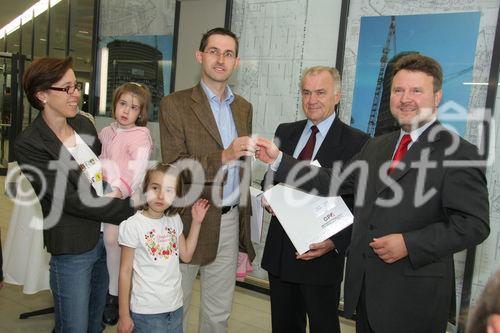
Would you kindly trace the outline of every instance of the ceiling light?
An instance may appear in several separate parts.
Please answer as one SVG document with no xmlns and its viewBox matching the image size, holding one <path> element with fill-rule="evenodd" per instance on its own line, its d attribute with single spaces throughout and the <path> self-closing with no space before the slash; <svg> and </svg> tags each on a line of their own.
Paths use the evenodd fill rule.
<svg viewBox="0 0 500 333">
<path fill-rule="evenodd" d="M 49 4 L 49 0 L 41 0 L 36 3 L 23 13 L 14 19 L 7 25 L 0 29 L 0 36 L 4 36 L 10 34 L 18 29 L 22 25 L 26 24 L 32 19 L 47 11 Z M 54 6 L 62 0 L 50 0 L 50 7 Z"/>
</svg>

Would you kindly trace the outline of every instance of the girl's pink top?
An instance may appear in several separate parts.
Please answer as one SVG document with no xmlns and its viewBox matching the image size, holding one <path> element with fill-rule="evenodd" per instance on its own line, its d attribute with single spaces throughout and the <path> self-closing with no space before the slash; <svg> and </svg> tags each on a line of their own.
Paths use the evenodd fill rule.
<svg viewBox="0 0 500 333">
<path fill-rule="evenodd" d="M 137 126 L 126 129 L 119 128 L 116 122 L 102 129 L 99 134 L 99 138 L 102 144 L 102 149 L 100 157 L 103 167 L 103 172 L 104 180 L 110 184 L 113 188 L 118 188 L 121 192 L 124 198 L 132 195 L 136 190 L 140 189 L 147 168 L 153 145 L 149 129 L 147 127 Z"/>
</svg>

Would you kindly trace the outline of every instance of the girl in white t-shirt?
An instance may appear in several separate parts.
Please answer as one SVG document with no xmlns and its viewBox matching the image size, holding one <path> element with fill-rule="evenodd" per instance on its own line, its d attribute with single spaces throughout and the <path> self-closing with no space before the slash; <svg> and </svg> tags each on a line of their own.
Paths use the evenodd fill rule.
<svg viewBox="0 0 500 333">
<path fill-rule="evenodd" d="M 199 199 L 192 207 L 192 221 L 188 237 L 183 237 L 183 225 L 179 215 L 180 208 L 172 205 L 174 201 L 182 192 L 180 175 L 176 166 L 159 164 L 146 172 L 143 187 L 147 202 L 144 209 L 120 224 L 118 241 L 122 248 L 119 278 L 119 312 L 118 332 L 144 332 L 148 333 L 163 332 L 182 333 L 182 320 L 183 316 L 182 303 L 181 274 L 179 267 L 179 255 L 183 262 L 190 262 L 197 243 L 201 225 L 209 206 L 207 199 Z"/>
</svg>

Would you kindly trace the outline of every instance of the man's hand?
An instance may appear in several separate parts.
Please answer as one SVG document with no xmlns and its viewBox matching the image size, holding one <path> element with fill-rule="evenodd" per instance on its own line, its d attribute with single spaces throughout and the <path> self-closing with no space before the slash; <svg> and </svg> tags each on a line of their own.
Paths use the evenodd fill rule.
<svg viewBox="0 0 500 333">
<path fill-rule="evenodd" d="M 233 141 L 222 153 L 222 163 L 227 164 L 238 159 L 243 156 L 253 156 L 256 149 L 256 145 L 254 140 L 247 136 L 239 137 L 233 140 Z"/>
<path fill-rule="evenodd" d="M 402 234 L 391 234 L 378 238 L 374 238 L 372 242 L 368 244 L 374 251 L 378 256 L 382 260 L 387 263 L 393 263 L 407 256 L 408 254 L 405 242 Z"/>
<path fill-rule="evenodd" d="M 274 212 L 269 204 L 263 195 L 261 195 L 261 204 L 264 209 L 269 213 L 274 216 L 275 215 Z"/>
<path fill-rule="evenodd" d="M 309 246 L 310 250 L 301 255 L 297 255 L 295 259 L 308 260 L 314 259 L 320 257 L 329 252 L 335 249 L 335 245 L 331 239 L 327 239 L 319 243 L 314 243 Z"/>
<path fill-rule="evenodd" d="M 256 140 L 257 148 L 258 148 L 255 154 L 256 158 L 257 158 L 263 162 L 268 164 L 272 164 L 276 159 L 279 155 L 280 152 L 278 148 L 274 143 L 273 141 L 266 139 L 262 137 L 258 137 Z"/>
</svg>

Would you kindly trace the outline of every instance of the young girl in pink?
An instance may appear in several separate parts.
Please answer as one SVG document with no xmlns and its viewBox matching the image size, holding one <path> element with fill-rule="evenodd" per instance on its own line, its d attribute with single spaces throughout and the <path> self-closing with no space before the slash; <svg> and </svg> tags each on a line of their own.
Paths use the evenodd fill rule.
<svg viewBox="0 0 500 333">
<path fill-rule="evenodd" d="M 116 121 L 104 128 L 99 134 L 99 138 L 102 143 L 102 150 L 100 158 L 103 164 L 103 173 L 104 179 L 112 189 L 116 196 L 124 198 L 129 197 L 140 187 L 146 171 L 152 148 L 152 141 L 150 133 L 146 126 L 149 105 L 151 98 L 149 89 L 145 86 L 137 83 L 129 82 L 118 87 L 113 93 L 112 112 Z M 109 292 L 103 317 L 103 321 L 107 324 L 114 325 L 118 320 L 118 280 L 121 250 L 118 241 L 118 226 L 104 223 L 104 239 L 107 255 L 107 264 L 109 275 Z"/>
</svg>

